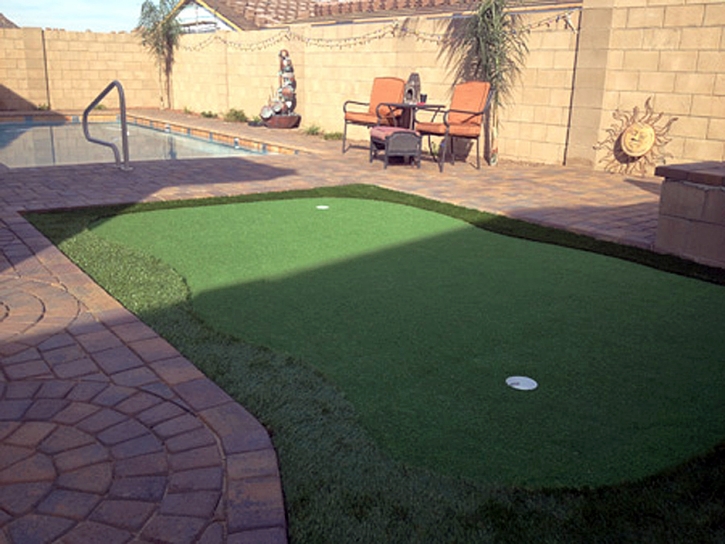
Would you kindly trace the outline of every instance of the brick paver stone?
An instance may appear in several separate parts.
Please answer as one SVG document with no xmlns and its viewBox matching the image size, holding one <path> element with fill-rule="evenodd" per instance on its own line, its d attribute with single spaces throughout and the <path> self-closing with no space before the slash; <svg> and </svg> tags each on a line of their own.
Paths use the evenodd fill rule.
<svg viewBox="0 0 725 544">
<path fill-rule="evenodd" d="M 155 503 L 135 500 L 107 500 L 93 511 L 89 520 L 105 523 L 112 526 L 132 531 L 139 530 L 151 516 L 155 508 Z"/>
<path fill-rule="evenodd" d="M 86 544 L 91 543 L 114 544 L 124 544 L 130 541 L 133 537 L 133 533 L 104 524 L 90 521 L 79 524 L 63 537 L 63 544 Z"/>
<path fill-rule="evenodd" d="M 170 542 L 176 544 L 190 544 L 196 541 L 207 523 L 202 519 L 183 516 L 162 515 L 154 518 L 145 528 L 142 534 L 143 537 L 151 541 Z"/>
</svg>

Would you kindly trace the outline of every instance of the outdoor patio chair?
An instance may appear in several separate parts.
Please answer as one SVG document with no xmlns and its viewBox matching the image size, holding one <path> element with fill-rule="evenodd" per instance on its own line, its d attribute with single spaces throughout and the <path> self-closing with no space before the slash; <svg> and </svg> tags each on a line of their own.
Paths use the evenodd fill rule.
<svg viewBox="0 0 725 544">
<path fill-rule="evenodd" d="M 395 126 L 397 117 L 403 112 L 384 106 L 379 108 L 380 103 L 402 103 L 406 81 L 393 77 L 379 77 L 374 79 L 369 103 L 349 100 L 343 104 L 344 120 L 344 128 L 342 144 L 342 152 L 345 153 L 347 128 L 349 124 L 361 125 L 369 127 L 380 125 Z M 360 111 L 360 106 L 367 106 L 367 110 Z"/>
<path fill-rule="evenodd" d="M 473 81 L 457 84 L 454 88 L 450 109 L 446 110 L 438 106 L 422 107 L 416 109 L 415 130 L 424 136 L 428 136 L 429 148 L 431 136 L 442 136 L 438 157 L 439 171 L 443 171 L 446 155 L 450 154 L 452 164 L 455 160 L 455 155 L 453 151 L 453 138 L 461 138 L 471 140 L 476 140 L 476 167 L 480 170 L 480 143 L 481 129 L 484 116 L 491 104 L 493 93 L 489 82 Z M 418 119 L 418 115 L 432 112 L 434 116 L 428 121 L 422 121 Z"/>
</svg>

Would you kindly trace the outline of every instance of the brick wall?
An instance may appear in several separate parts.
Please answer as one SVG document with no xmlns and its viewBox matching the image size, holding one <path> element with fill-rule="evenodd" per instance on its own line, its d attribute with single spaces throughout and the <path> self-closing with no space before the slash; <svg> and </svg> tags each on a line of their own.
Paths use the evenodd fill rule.
<svg viewBox="0 0 725 544">
<path fill-rule="evenodd" d="M 117 79 L 123 83 L 129 104 L 138 107 L 159 107 L 158 72 L 153 60 L 135 35 L 126 33 L 110 34 L 29 28 L 16 29 L 0 29 L 0 57 L 5 61 L 0 64 L 0 110 L 14 110 L 45 106 L 58 110 L 73 110 L 84 109 L 112 80 Z M 117 94 L 111 93 L 103 104 L 110 108 L 117 106 Z"/>
<path fill-rule="evenodd" d="M 584 4 L 584 18 L 580 37 L 578 69 L 572 110 L 571 143 L 569 161 L 595 165 L 602 159 L 604 151 L 595 152 L 589 145 L 593 137 L 605 138 L 604 130 L 613 124 L 612 112 L 617 109 L 631 113 L 634 107 L 642 108 L 649 97 L 655 111 L 664 113 L 663 121 L 678 116 L 669 133 L 673 140 L 665 150 L 673 156 L 667 159 L 668 163 L 708 160 L 725 161 L 725 41 L 725 3 L 719 0 L 587 0 Z"/>
<path fill-rule="evenodd" d="M 49 103 L 47 92 L 44 62 L 42 32 L 38 29 L 0 29 L 0 110 L 22 110 L 31 107 Z"/>
<path fill-rule="evenodd" d="M 602 151 L 595 151 L 594 144 L 605 138 L 615 110 L 631 111 L 651 97 L 654 109 L 668 117 L 680 117 L 670 130 L 669 163 L 725 159 L 725 4 L 720 0 L 583 0 L 582 8 L 561 6 L 522 14 L 530 29 L 528 61 L 510 105 L 502 112 L 499 150 L 503 159 L 562 164 L 584 164 L 601 169 Z M 348 99 L 367 100 L 374 76 L 391 75 L 406 79 L 411 72 L 418 72 L 429 102 L 447 104 L 450 100 L 452 68 L 440 42 L 452 18 L 422 15 L 417 18 L 358 21 L 353 24 L 302 24 L 251 32 L 183 36 L 176 57 L 173 80 L 173 108 L 223 113 L 234 107 L 254 117 L 277 88 L 278 52 L 283 48 L 290 50 L 298 83 L 298 107 L 303 127 L 315 125 L 328 132 L 342 131 L 342 103 Z M 0 29 L 0 109 L 19 109 L 46 104 L 57 110 L 83 109 L 111 79 L 123 82 L 129 107 L 159 107 L 162 97 L 157 66 L 135 34 L 101 34 L 32 29 Z M 351 138 L 367 138 L 366 130 L 353 126 Z M 115 97 L 110 94 L 107 104 L 112 108 Z M 570 13 L 568 21 L 559 16 Z"/>
</svg>

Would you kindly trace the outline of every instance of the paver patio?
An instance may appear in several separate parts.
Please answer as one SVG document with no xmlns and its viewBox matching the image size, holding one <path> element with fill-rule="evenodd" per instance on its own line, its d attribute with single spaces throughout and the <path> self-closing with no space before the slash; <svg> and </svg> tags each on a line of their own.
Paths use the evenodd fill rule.
<svg viewBox="0 0 725 544">
<path fill-rule="evenodd" d="M 381 162 L 369 163 L 365 144 L 340 155 L 339 144 L 289 131 L 235 125 L 169 112 L 135 112 L 190 125 L 212 128 L 302 149 L 297 155 L 278 155 L 171 162 L 132 162 L 133 172 L 119 172 L 111 164 L 0 170 L 0 542 L 175 542 L 286 542 L 286 520 L 276 455 L 268 434 L 255 418 L 91 280 L 21 217 L 20 211 L 208 197 L 358 183 L 371 184 L 561 228 L 620 243 L 651 249 L 655 236 L 660 181 L 655 178 L 631 178 L 569 167 L 506 165 L 478 170 L 467 164 L 447 165 L 442 175 L 433 161 L 424 161 L 421 169 L 396 164 L 383 171 Z"/>
</svg>

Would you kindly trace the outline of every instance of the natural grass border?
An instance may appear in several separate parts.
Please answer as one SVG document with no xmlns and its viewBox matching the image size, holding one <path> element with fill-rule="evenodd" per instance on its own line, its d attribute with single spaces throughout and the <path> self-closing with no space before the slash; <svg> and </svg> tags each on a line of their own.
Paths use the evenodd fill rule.
<svg viewBox="0 0 725 544">
<path fill-rule="evenodd" d="M 722 284 L 722 271 L 640 250 L 370 186 L 348 186 L 188 201 L 158 202 L 25 215 L 95 279 L 254 414 L 268 428 L 278 452 L 292 542 L 694 542 L 725 541 L 725 444 L 670 470 L 636 482 L 594 489 L 494 489 L 401 465 L 383 454 L 359 425 L 354 409 L 332 385 L 303 361 L 261 347 L 248 345 L 209 329 L 192 313 L 185 281 L 156 259 L 101 240 L 86 229 L 93 221 L 116 214 L 156 209 L 290 198 L 321 197 L 371 198 L 415 206 L 455 217 L 495 232 L 601 253 Z"/>
</svg>

